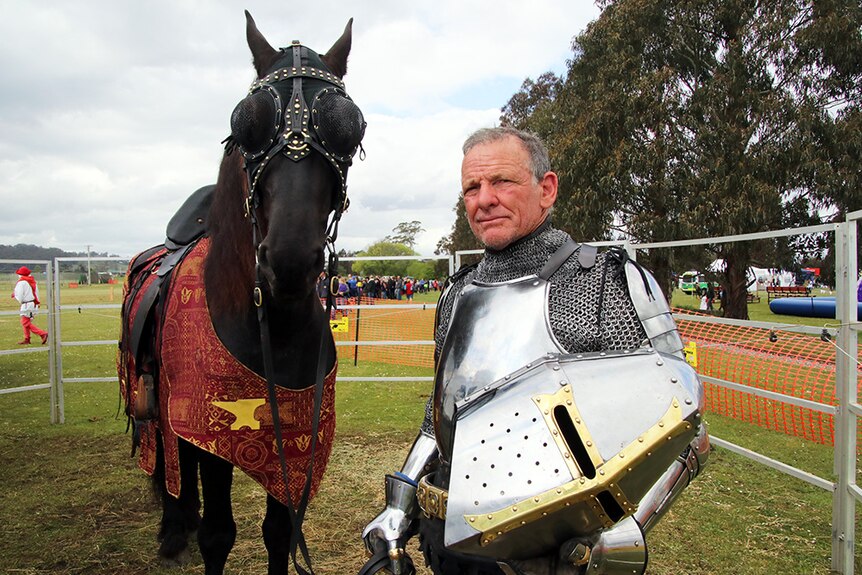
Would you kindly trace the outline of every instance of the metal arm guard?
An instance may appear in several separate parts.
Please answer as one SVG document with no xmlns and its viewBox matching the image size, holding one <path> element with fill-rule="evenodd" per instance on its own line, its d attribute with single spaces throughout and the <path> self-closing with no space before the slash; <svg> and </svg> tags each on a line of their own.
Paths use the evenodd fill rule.
<svg viewBox="0 0 862 575">
<path fill-rule="evenodd" d="M 415 532 L 415 523 L 418 513 L 416 494 L 418 480 L 430 470 L 430 466 L 437 458 L 437 448 L 435 439 L 429 434 L 420 431 L 410 450 L 400 472 L 392 475 L 386 475 L 385 484 L 386 508 L 364 528 L 362 536 L 368 551 L 374 553 L 383 549 L 388 550 L 393 575 L 400 575 L 406 572 L 404 557 L 404 548 L 408 540 Z"/>
<path fill-rule="evenodd" d="M 645 534 L 654 527 L 690 482 L 696 477 L 707 462 L 709 451 L 709 440 L 703 423 L 697 435 L 690 445 L 653 486 L 642 499 L 634 515 L 625 519 L 612 528 L 602 532 L 597 542 L 591 546 L 586 575 L 629 575 L 633 573 L 644 574 L 647 562 L 647 554 Z M 568 560 L 575 562 L 582 557 L 584 552 L 582 546 L 574 551 Z"/>
<path fill-rule="evenodd" d="M 629 292 L 637 314 L 652 346 L 658 351 L 684 358 L 682 341 L 677 331 L 676 325 L 660 286 L 652 274 L 635 262 L 628 260 L 624 268 Z"/>
</svg>

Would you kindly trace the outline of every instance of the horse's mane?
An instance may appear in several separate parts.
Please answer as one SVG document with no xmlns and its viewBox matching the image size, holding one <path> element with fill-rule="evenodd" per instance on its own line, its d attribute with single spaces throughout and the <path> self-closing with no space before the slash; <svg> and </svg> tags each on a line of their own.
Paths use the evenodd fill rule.
<svg viewBox="0 0 862 575">
<path fill-rule="evenodd" d="M 247 181 L 242 166 L 241 153 L 225 153 L 220 166 L 219 174 L 208 219 L 211 242 L 209 254 L 205 263 L 204 276 L 207 288 L 207 298 L 211 313 L 222 314 L 237 314 L 247 309 L 251 303 L 254 284 L 254 253 L 251 224 L 245 215 L 243 206 L 247 192 Z"/>
</svg>

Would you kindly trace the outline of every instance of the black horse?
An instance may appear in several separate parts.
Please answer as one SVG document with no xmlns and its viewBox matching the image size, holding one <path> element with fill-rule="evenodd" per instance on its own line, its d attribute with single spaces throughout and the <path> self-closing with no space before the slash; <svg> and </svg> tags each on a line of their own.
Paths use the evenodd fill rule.
<svg viewBox="0 0 862 575">
<path fill-rule="evenodd" d="M 342 35 L 324 56 L 296 42 L 277 51 L 268 43 L 246 11 L 247 38 L 257 76 L 247 96 L 235 108 L 216 185 L 198 190 L 169 224 L 167 242 L 137 256 L 130 265 L 125 291 L 118 372 L 142 468 L 152 474 L 163 503 L 159 554 L 166 562 L 187 560 L 188 534 L 196 532 L 207 575 L 222 573 L 236 534 L 230 499 L 233 466 L 238 466 L 267 488 L 267 510 L 262 527 L 270 574 L 286 574 L 291 558 L 298 571 L 296 548 L 308 559 L 300 528 L 306 503 L 317 489 L 330 453 L 335 423 L 334 412 L 335 346 L 316 288 L 347 200 L 345 175 L 366 129 L 361 112 L 345 93 L 342 81 L 351 44 L 351 19 Z M 198 472 L 203 495 L 203 514 L 199 513 Z"/>
</svg>

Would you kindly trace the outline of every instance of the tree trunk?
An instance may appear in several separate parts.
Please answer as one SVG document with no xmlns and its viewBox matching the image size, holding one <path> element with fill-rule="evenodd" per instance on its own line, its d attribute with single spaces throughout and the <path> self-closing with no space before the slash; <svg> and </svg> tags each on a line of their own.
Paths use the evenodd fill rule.
<svg viewBox="0 0 862 575">
<path fill-rule="evenodd" d="M 746 271 L 748 264 L 747 249 L 742 247 L 734 247 L 725 254 L 725 283 L 726 299 L 724 303 L 724 317 L 728 318 L 749 320 L 747 304 L 747 282 Z"/>
</svg>

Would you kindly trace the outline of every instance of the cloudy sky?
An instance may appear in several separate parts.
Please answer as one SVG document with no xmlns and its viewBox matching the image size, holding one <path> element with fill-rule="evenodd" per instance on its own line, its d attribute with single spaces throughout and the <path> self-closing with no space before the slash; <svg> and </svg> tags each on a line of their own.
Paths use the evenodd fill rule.
<svg viewBox="0 0 862 575">
<path fill-rule="evenodd" d="M 0 244 L 26 243 L 75 251 L 91 250 L 127 256 L 163 241 L 166 222 L 191 191 L 215 181 L 222 152 L 220 141 L 229 133 L 229 115 L 254 77 L 246 41 L 243 9 L 248 9 L 271 44 L 279 48 L 297 39 L 323 54 L 340 35 L 348 19 L 353 16 L 353 45 L 346 78 L 348 92 L 363 110 L 368 124 L 364 145 L 368 158 L 355 164 L 349 175 L 350 209 L 342 221 L 337 248 L 360 250 L 389 234 L 399 222 L 419 220 L 426 231 L 417 238 L 417 251 L 430 256 L 438 240 L 451 230 L 458 187 L 462 141 L 475 128 L 496 125 L 501 108 L 526 78 L 564 70 L 571 39 L 599 14 L 591 0 L 397 0 L 314 0 L 314 13 L 297 9 L 302 3 L 283 0 L 149 0 L 143 3 L 120 0 L 0 0 L 0 201 Z"/>
</svg>

